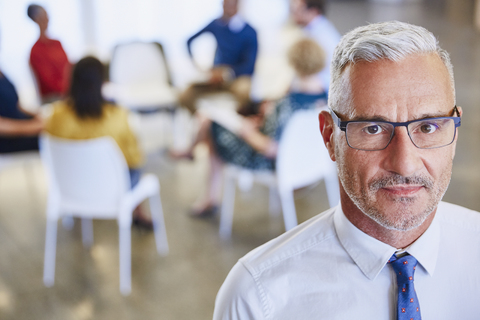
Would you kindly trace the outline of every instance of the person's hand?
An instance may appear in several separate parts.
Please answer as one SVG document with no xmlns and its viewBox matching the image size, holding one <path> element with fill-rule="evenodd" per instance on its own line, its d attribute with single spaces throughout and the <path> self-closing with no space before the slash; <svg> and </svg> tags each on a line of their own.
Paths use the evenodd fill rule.
<svg viewBox="0 0 480 320">
<path fill-rule="evenodd" d="M 211 70 L 209 82 L 213 84 L 218 84 L 218 85 L 224 82 L 223 74 L 223 70 L 220 68 L 214 68 Z"/>
<path fill-rule="evenodd" d="M 259 130 L 263 122 L 263 116 L 259 114 L 255 114 L 257 115 L 251 115 L 245 118 L 253 125 L 254 125 L 256 130 Z"/>
<path fill-rule="evenodd" d="M 242 120 L 242 125 L 240 133 L 240 136 L 243 138 L 251 136 L 256 133 L 258 132 L 259 125 L 256 119 L 252 117 L 244 117 Z"/>
<path fill-rule="evenodd" d="M 41 115 L 37 114 L 31 119 L 29 120 L 22 120 L 24 121 L 24 125 L 21 133 L 23 135 L 30 136 L 34 136 L 40 134 L 40 132 L 44 130 L 45 126 L 45 120 Z"/>
</svg>

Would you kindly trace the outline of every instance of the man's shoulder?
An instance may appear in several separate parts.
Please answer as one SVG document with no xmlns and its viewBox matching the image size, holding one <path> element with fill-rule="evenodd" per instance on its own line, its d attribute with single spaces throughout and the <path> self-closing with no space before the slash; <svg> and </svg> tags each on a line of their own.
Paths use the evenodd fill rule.
<svg viewBox="0 0 480 320">
<path fill-rule="evenodd" d="M 333 223 L 333 215 L 336 208 L 332 208 L 310 219 L 291 230 L 255 249 L 239 260 L 249 272 L 252 276 L 256 277 L 264 271 L 279 265 L 293 258 L 306 253 L 310 250 L 325 246 L 329 248 L 332 240 L 337 241 L 336 234 Z"/>
<path fill-rule="evenodd" d="M 480 212 L 466 208 L 461 206 L 446 202 L 441 201 L 439 205 L 437 213 L 439 213 L 441 223 L 449 225 L 451 227 L 455 227 L 465 231 L 466 232 L 475 232 L 480 234 Z"/>
<path fill-rule="evenodd" d="M 256 36 L 256 31 L 247 21 L 243 30 L 243 31 L 250 34 L 255 34 Z"/>
</svg>

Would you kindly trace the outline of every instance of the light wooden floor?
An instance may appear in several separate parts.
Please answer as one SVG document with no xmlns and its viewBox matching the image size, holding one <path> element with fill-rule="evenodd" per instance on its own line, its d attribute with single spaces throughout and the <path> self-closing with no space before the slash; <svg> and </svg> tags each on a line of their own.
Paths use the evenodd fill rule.
<svg viewBox="0 0 480 320">
<path fill-rule="evenodd" d="M 238 259 L 252 249 L 284 232 L 281 217 L 270 219 L 267 209 L 268 190 L 258 186 L 237 198 L 232 241 L 221 241 L 218 236 L 218 219 L 198 220 L 187 216 L 188 208 L 205 187 L 205 150 L 199 148 L 196 162 L 173 162 L 160 153 L 149 157 L 146 171 L 158 174 L 162 187 L 161 192 L 171 252 L 166 258 L 156 255 L 153 234 L 136 230 L 132 233 L 132 294 L 128 297 L 120 296 L 118 285 L 118 235 L 116 222 L 96 221 L 94 225 L 94 247 L 85 250 L 81 245 L 79 222 L 70 230 L 59 228 L 57 254 L 56 282 L 53 288 L 44 288 L 42 281 L 45 222 L 46 184 L 43 169 L 37 157 L 26 163 L 14 165 L 0 171 L 0 319 L 59 319 L 63 320 L 108 319 L 211 319 L 215 296 L 227 273 Z M 335 1 L 330 8 L 329 16 L 342 33 L 364 23 L 390 19 L 396 19 L 423 25 L 439 36 L 441 45 L 451 53 L 456 75 L 457 104 L 463 106 L 465 114 L 462 123 L 451 185 L 444 199 L 480 211 L 480 170 L 477 162 L 480 157 L 480 109 L 480 35 L 475 32 L 473 25 L 473 1 L 431 1 L 401 5 L 370 4 L 362 1 Z M 324 186 L 321 182 L 317 186 L 297 192 L 297 207 L 299 220 L 303 221 L 328 208 Z"/>
</svg>

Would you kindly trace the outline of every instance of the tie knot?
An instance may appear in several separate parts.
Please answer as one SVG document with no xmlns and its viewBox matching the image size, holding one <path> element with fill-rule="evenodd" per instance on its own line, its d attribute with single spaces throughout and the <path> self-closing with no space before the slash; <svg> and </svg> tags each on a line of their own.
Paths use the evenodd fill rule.
<svg viewBox="0 0 480 320">
<path fill-rule="evenodd" d="M 408 254 L 402 257 L 397 258 L 395 254 L 390 258 L 389 262 L 392 266 L 397 275 L 397 278 L 403 278 L 407 281 L 413 281 L 413 278 L 417 263 L 417 260 L 412 256 Z"/>
</svg>

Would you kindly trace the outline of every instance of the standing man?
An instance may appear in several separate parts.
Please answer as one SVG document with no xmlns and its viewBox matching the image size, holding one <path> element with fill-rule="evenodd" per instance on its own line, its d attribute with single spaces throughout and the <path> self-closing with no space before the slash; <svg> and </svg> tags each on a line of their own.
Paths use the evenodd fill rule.
<svg viewBox="0 0 480 320">
<path fill-rule="evenodd" d="M 462 111 L 455 103 L 453 71 L 448 53 L 439 47 L 433 34 L 421 27 L 394 21 L 359 27 L 343 37 L 334 54 L 329 105 L 332 110 L 320 113 L 320 129 L 331 158 L 338 165 L 341 201 L 338 206 L 317 216 L 251 252 L 239 260 L 228 276 L 217 297 L 214 319 L 432 319 L 439 320 L 462 319 L 478 319 L 480 308 L 478 301 L 480 294 L 480 213 L 440 201 L 449 185 Z"/>
<path fill-rule="evenodd" d="M 30 64 L 37 80 L 41 97 L 42 103 L 48 103 L 59 99 L 65 96 L 69 88 L 69 83 L 71 67 L 66 54 L 60 42 L 52 39 L 48 37 L 47 32 L 49 20 L 48 15 L 44 8 L 35 4 L 28 6 L 27 12 L 28 16 L 38 25 L 40 32 L 39 38 L 32 48 L 30 56 Z"/>
<path fill-rule="evenodd" d="M 204 28 L 190 38 L 187 42 L 187 49 L 192 58 L 191 45 L 192 41 L 203 33 L 208 32 L 212 33 L 216 39 L 217 43 L 217 47 L 214 59 L 214 66 L 210 73 L 210 77 L 207 83 L 200 83 L 192 84 L 180 97 L 180 103 L 193 113 L 196 111 L 195 103 L 199 96 L 206 93 L 210 93 L 218 91 L 228 91 L 232 93 L 238 101 L 241 107 L 247 105 L 250 101 L 251 78 L 254 70 L 258 47 L 256 31 L 238 14 L 238 0 L 223 0 L 223 15 L 219 18 L 214 20 Z"/>
<path fill-rule="evenodd" d="M 325 0 L 292 0 L 291 5 L 291 12 L 293 20 L 300 26 L 302 27 L 308 37 L 313 39 L 323 48 L 326 53 L 326 66 L 323 70 L 319 72 L 318 76 L 323 86 L 325 91 L 328 91 L 330 82 L 330 67 L 334 49 L 340 40 L 341 36 L 334 26 L 325 16 L 326 9 Z"/>
</svg>

